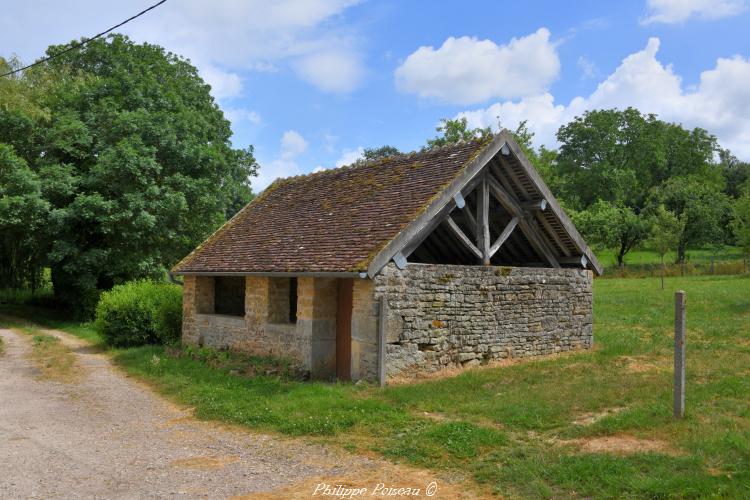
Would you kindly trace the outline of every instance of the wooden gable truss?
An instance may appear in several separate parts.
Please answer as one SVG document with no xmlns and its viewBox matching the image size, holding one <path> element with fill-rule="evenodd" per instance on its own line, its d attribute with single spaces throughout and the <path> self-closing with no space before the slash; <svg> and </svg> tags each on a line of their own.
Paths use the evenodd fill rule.
<svg viewBox="0 0 750 500">
<path fill-rule="evenodd" d="M 478 157 L 408 226 L 374 258 L 368 270 L 370 276 L 377 274 L 388 261 L 393 260 L 399 268 L 404 268 L 409 261 L 415 262 L 521 266 L 532 267 L 575 267 L 591 269 L 599 275 L 602 271 L 600 264 L 509 132 L 502 132 L 496 136 Z"/>
</svg>

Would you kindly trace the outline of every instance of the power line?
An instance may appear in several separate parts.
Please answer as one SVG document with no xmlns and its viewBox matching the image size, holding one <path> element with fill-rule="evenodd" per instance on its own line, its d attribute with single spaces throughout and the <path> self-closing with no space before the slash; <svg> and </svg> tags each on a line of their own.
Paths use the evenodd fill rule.
<svg viewBox="0 0 750 500">
<path fill-rule="evenodd" d="M 78 43 L 72 45 L 64 50 L 52 55 L 39 60 L 33 63 L 1 75 L 0 77 L 10 76 L 27 69 L 55 58 L 68 52 L 79 48 L 98 38 L 99 38 L 156 8 L 166 2 L 168 0 L 162 0 L 157 3 L 116 25 L 90 38 Z"/>
</svg>

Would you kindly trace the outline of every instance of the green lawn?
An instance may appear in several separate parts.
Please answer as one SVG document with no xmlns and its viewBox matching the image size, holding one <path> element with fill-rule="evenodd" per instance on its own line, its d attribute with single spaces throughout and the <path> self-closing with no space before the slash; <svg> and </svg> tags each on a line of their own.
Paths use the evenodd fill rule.
<svg viewBox="0 0 750 500">
<path fill-rule="evenodd" d="M 740 248 L 731 246 L 724 246 L 718 249 L 690 249 L 686 251 L 687 260 L 692 263 L 709 263 L 712 255 L 716 261 L 733 261 L 742 260 L 745 256 Z M 626 265 L 637 265 L 660 264 L 660 257 L 654 250 L 648 249 L 635 249 L 627 253 L 624 260 Z M 614 249 L 597 250 L 595 253 L 597 257 L 604 266 L 609 267 L 616 267 L 617 263 L 616 257 L 617 253 Z M 674 263 L 677 257 L 676 252 L 669 252 L 665 257 L 666 263 Z"/>
<path fill-rule="evenodd" d="M 194 407 L 197 417 L 227 421 L 266 431 L 305 436 L 340 445 L 354 452 L 375 452 L 395 461 L 447 472 L 454 477 L 464 477 L 478 488 L 511 497 L 750 497 L 750 277 L 746 276 L 667 278 L 664 292 L 656 279 L 595 280 L 595 350 L 561 357 L 470 371 L 455 377 L 381 389 L 367 385 L 303 383 L 280 377 L 246 377 L 230 374 L 230 368 L 185 356 L 171 356 L 160 346 L 111 351 L 121 367 L 178 401 Z M 674 421 L 671 415 L 673 290 L 688 291 L 687 419 Z M 589 447 L 597 443 L 619 443 L 636 438 L 656 446 L 652 451 L 598 452 Z M 91 339 L 91 327 L 57 322 L 53 325 Z"/>
</svg>

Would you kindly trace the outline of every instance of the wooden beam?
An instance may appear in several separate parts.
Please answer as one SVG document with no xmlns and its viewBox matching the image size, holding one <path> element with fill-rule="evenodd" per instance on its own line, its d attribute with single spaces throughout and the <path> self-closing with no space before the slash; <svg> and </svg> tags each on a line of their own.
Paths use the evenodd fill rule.
<svg viewBox="0 0 750 500">
<path fill-rule="evenodd" d="M 481 251 L 477 248 L 465 234 L 455 222 L 450 215 L 444 219 L 448 227 L 457 238 L 462 242 L 464 246 L 472 252 L 477 258 L 482 259 L 483 255 Z"/>
<path fill-rule="evenodd" d="M 546 199 L 542 199 L 538 201 L 525 203 L 521 204 L 522 208 L 529 211 L 545 211 L 547 207 L 547 203 Z"/>
<path fill-rule="evenodd" d="M 551 225 L 543 214 L 537 214 L 537 220 L 539 220 L 546 231 L 555 241 L 562 251 L 567 258 L 572 254 L 568 248 L 568 245 L 564 244 L 555 230 Z"/>
<path fill-rule="evenodd" d="M 553 254 L 544 244 L 541 237 L 536 229 L 529 222 L 526 218 L 526 214 L 515 199 L 491 176 L 486 176 L 488 187 L 500 202 L 513 216 L 518 218 L 518 225 L 538 255 L 543 257 L 554 267 L 561 267 Z"/>
<path fill-rule="evenodd" d="M 405 269 L 405 268 L 407 264 L 407 258 L 400 251 L 393 256 L 393 260 L 397 267 L 401 270 Z"/>
<path fill-rule="evenodd" d="M 460 191 L 454 195 L 453 199 L 458 209 L 463 209 L 465 205 L 465 200 Z"/>
<path fill-rule="evenodd" d="M 583 255 L 574 256 L 561 258 L 559 260 L 561 264 L 568 264 L 568 265 L 572 264 L 580 266 L 585 269 L 588 262 L 587 256 Z"/>
<path fill-rule="evenodd" d="M 542 239 L 526 219 L 519 219 L 519 226 L 536 251 L 553 267 L 557 268 L 561 267 L 558 261 L 552 253 L 544 244 Z"/>
<path fill-rule="evenodd" d="M 490 265 L 490 242 L 489 219 L 489 190 L 486 173 L 482 178 L 481 182 L 477 187 L 477 247 L 480 252 L 479 258 L 485 266 Z"/>
<path fill-rule="evenodd" d="M 510 214 L 515 217 L 523 217 L 524 212 L 520 205 L 510 193 L 495 179 L 491 176 L 486 176 L 486 182 L 489 189 L 492 193 Z"/>
<path fill-rule="evenodd" d="M 518 189 L 521 194 L 522 192 L 525 199 L 529 199 L 534 193 L 528 193 L 521 180 L 515 172 L 512 166 L 508 160 L 508 158 L 504 158 L 505 162 L 501 162 L 501 171 L 507 173 L 507 176 Z"/>
<path fill-rule="evenodd" d="M 518 223 L 518 217 L 513 217 L 509 223 L 504 229 L 503 231 L 495 241 L 490 248 L 489 252 L 491 257 L 496 253 L 509 237 L 517 225 Z"/>
<path fill-rule="evenodd" d="M 425 226 L 435 221 L 440 215 L 450 213 L 445 211 L 446 206 L 456 204 L 452 200 L 455 193 L 464 191 L 471 182 L 475 180 L 490 161 L 507 141 L 509 136 L 499 134 L 492 139 L 462 170 L 454 179 L 449 186 L 431 201 L 429 206 L 395 237 L 373 258 L 368 267 L 368 274 L 371 278 L 378 274 L 383 267 L 388 263 L 397 252 L 401 251 L 418 236 L 427 237 L 423 234 Z"/>
<path fill-rule="evenodd" d="M 537 191 L 548 201 L 548 207 L 558 219 L 568 235 L 582 254 L 586 255 L 588 262 L 597 274 L 601 275 L 603 271 L 602 267 L 591 250 L 587 245 L 567 215 L 542 180 L 541 177 L 531 164 L 519 146 L 513 141 L 510 133 L 504 132 L 498 135 L 499 138 L 505 136 L 506 142 L 510 147 L 512 155 L 516 157 L 520 165 Z"/>
</svg>

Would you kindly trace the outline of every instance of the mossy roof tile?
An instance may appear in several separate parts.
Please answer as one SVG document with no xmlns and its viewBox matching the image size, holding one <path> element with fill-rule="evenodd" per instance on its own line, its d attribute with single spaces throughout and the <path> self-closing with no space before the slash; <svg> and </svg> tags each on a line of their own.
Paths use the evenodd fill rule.
<svg viewBox="0 0 750 500">
<path fill-rule="evenodd" d="M 364 271 L 374 256 L 393 239 L 456 177 L 487 144 L 486 140 L 477 140 L 411 154 L 395 156 L 376 161 L 276 181 L 174 268 L 176 273 L 217 272 L 341 272 Z"/>
</svg>

